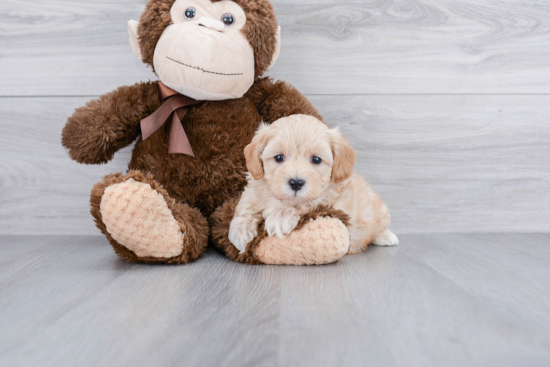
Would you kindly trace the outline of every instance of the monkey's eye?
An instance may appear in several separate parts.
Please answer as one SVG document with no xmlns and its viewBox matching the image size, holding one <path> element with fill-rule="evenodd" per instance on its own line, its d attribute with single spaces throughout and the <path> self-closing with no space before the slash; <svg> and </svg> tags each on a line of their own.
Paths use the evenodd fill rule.
<svg viewBox="0 0 550 367">
<path fill-rule="evenodd" d="M 311 159 L 311 161 L 312 163 L 317 165 L 322 163 L 322 159 L 320 157 L 314 156 Z"/>
<path fill-rule="evenodd" d="M 188 20 L 195 18 L 196 14 L 196 9 L 194 8 L 188 8 L 185 12 L 185 18 Z"/>
<path fill-rule="evenodd" d="M 222 16 L 222 20 L 223 22 L 226 26 L 230 26 L 234 23 L 234 19 L 232 15 L 228 13 Z"/>
<path fill-rule="evenodd" d="M 277 163 L 281 163 L 284 162 L 285 158 L 285 156 L 281 154 L 276 156 L 275 155 L 275 160 Z"/>
</svg>

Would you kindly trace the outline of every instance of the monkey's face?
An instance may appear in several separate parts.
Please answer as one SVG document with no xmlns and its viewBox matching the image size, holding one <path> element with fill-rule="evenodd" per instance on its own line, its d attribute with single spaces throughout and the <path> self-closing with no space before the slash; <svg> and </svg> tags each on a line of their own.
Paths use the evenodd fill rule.
<svg viewBox="0 0 550 367">
<path fill-rule="evenodd" d="M 246 22 L 246 16 L 243 10 L 235 3 L 231 1 L 212 3 L 208 0 L 177 0 L 170 10 L 173 24 L 166 28 L 157 45 L 154 55 L 154 67 L 162 82 L 171 88 L 185 95 L 201 100 L 221 100 L 241 97 L 254 82 L 254 56 L 253 51 L 241 30 Z"/>
<path fill-rule="evenodd" d="M 198 100 L 220 100 L 240 98 L 248 91 L 255 79 L 255 58 L 254 51 L 248 39 L 242 31 L 248 21 L 245 12 L 237 3 L 227 0 L 212 3 L 211 0 L 176 0 L 170 9 L 171 22 L 163 31 L 154 49 L 153 60 L 154 70 L 164 84 L 180 93 Z M 132 47 L 139 47 L 136 31 L 136 40 Z M 130 23 L 130 34 L 132 37 L 132 24 Z"/>
</svg>

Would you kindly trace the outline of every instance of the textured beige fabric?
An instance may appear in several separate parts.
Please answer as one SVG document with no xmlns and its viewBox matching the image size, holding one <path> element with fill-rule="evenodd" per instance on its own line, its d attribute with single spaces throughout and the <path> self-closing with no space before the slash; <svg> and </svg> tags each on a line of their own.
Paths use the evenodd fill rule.
<svg viewBox="0 0 550 367">
<path fill-rule="evenodd" d="M 168 207 L 163 197 L 148 184 L 129 179 L 128 181 L 110 186 L 106 189 L 101 201 L 100 208 L 103 221 L 110 235 L 119 243 L 140 256 L 164 258 L 170 258 L 181 254 L 183 250 L 183 234 L 177 221 Z"/>
<path fill-rule="evenodd" d="M 283 264 L 294 265 L 319 265 L 331 263 L 337 261 L 341 258 L 348 252 L 350 240 L 349 232 L 347 228 L 339 219 L 331 218 L 318 218 L 302 228 L 281 239 L 277 236 L 273 236 L 263 239 L 259 246 L 254 252 L 258 260 L 266 264 L 274 264 L 279 265 Z"/>
</svg>

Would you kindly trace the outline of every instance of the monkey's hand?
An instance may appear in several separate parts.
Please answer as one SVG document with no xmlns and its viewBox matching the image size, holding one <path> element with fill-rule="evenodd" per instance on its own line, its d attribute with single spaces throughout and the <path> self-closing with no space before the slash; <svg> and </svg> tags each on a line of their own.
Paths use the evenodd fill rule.
<svg viewBox="0 0 550 367">
<path fill-rule="evenodd" d="M 78 108 L 68 120 L 62 132 L 62 144 L 68 151 L 71 158 L 80 163 L 91 164 L 101 164 L 110 161 L 116 152 L 132 143 L 140 135 L 140 121 L 155 111 L 160 105 L 157 82 L 149 82 L 147 83 L 139 83 L 132 86 L 124 86 L 102 96 L 98 99 L 90 101 L 83 107 Z"/>
</svg>

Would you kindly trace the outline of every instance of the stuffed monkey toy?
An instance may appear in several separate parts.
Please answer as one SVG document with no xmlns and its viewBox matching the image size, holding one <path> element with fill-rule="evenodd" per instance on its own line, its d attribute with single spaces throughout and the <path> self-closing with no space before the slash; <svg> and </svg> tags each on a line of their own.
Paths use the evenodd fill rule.
<svg viewBox="0 0 550 367">
<path fill-rule="evenodd" d="M 347 253 L 349 244 L 348 217 L 342 212 L 326 207 L 317 208 L 303 217 L 295 231 L 285 238 L 267 237 L 260 222 L 259 234 L 241 255 L 228 240 L 229 225 L 240 194 L 246 185 L 244 149 L 251 141 L 260 123 L 270 123 L 282 117 L 295 114 L 307 114 L 322 120 L 318 112 L 302 94 L 285 82 L 275 82 L 261 75 L 276 62 L 280 49 L 280 32 L 272 5 L 268 0 L 149 0 L 139 22 L 130 21 L 128 25 L 132 50 L 146 64 L 151 66 L 160 80 L 121 87 L 77 109 L 69 119 L 62 133 L 62 143 L 73 160 L 86 164 L 102 164 L 111 160 L 116 152 L 136 141 L 127 173 L 110 174 L 94 186 L 91 195 L 91 212 L 99 229 L 105 235 L 119 257 L 130 262 L 157 264 L 185 264 L 197 259 L 211 241 L 231 259 L 251 264 L 322 264 L 336 261 Z"/>
</svg>

